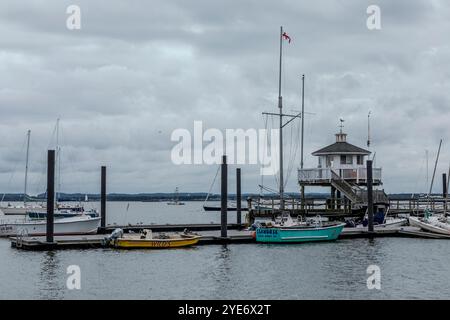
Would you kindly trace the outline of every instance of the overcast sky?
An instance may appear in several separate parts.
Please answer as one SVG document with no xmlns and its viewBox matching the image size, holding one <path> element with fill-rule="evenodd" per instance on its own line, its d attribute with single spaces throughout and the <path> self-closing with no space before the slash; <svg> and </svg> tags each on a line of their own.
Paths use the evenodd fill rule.
<svg viewBox="0 0 450 320">
<path fill-rule="evenodd" d="M 99 166 L 108 165 L 108 192 L 172 192 L 177 185 L 181 191 L 208 191 L 218 166 L 203 165 L 173 165 L 170 151 L 176 143 L 170 140 L 171 132 L 179 127 L 193 131 L 193 120 L 202 120 L 206 129 L 264 128 L 263 111 L 277 112 L 278 35 L 281 24 L 294 40 L 285 45 L 283 87 L 285 111 L 300 110 L 300 74 L 306 74 L 305 106 L 308 113 L 305 122 L 305 167 L 315 167 L 318 163 L 310 153 L 333 142 L 340 116 L 344 117 L 349 142 L 364 148 L 367 140 L 367 113 L 372 112 L 372 151 L 376 152 L 376 166 L 383 168 L 384 186 L 387 192 L 425 192 L 425 149 L 430 150 L 430 172 L 433 165 L 440 138 L 444 139 L 435 191 L 441 190 L 441 174 L 448 170 L 450 158 L 450 4 L 447 0 L 325 1 L 215 1 L 211 0 L 93 1 L 20 1 L 5 0 L 0 3 L 0 192 L 22 192 L 25 157 L 24 141 L 27 129 L 32 129 L 29 193 L 33 194 L 44 191 L 46 150 L 55 143 L 52 137 L 57 117 L 61 117 L 62 177 L 62 192 L 99 192 Z M 258 165 L 243 166 L 243 191 L 257 191 L 260 181 Z M 81 30 L 68 30 L 66 9 L 71 3 L 81 7 Z M 376 3 L 381 9 L 381 30 L 368 30 L 366 7 Z M 295 167 L 290 177 L 287 191 L 297 191 Z M 265 176 L 265 183 L 274 187 L 274 178 Z M 291 131 L 290 127 L 286 131 L 286 143 L 290 143 Z M 234 179 L 230 178 L 230 192 L 234 192 Z M 298 154 L 291 166 L 299 166 Z"/>
</svg>

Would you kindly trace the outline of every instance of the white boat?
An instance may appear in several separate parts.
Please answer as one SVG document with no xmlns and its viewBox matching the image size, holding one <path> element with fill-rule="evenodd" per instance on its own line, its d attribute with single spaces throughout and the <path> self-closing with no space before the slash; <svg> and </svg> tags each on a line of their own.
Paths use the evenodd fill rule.
<svg viewBox="0 0 450 320">
<path fill-rule="evenodd" d="M 398 227 L 406 225 L 408 221 L 408 219 L 404 218 L 400 218 L 388 217 L 383 224 L 375 225 L 374 228 L 396 227 Z"/>
<path fill-rule="evenodd" d="M 447 218 L 442 216 L 430 216 L 426 213 L 424 218 L 414 217 L 409 217 L 409 224 L 412 226 L 418 227 L 424 230 L 435 233 L 447 235 L 450 235 L 450 224 Z"/>
<path fill-rule="evenodd" d="M 169 205 L 185 205 L 185 203 L 179 201 L 179 191 L 178 187 L 176 187 L 175 192 L 175 197 L 173 201 L 166 203 Z"/>
<path fill-rule="evenodd" d="M 379 224 L 374 224 L 374 229 L 380 229 L 392 227 L 398 227 L 406 225 L 408 223 L 408 219 L 404 218 L 401 218 L 387 217 L 384 222 L 385 223 Z M 367 226 L 364 226 L 361 224 L 356 227 L 367 228 Z"/>
<path fill-rule="evenodd" d="M 57 219 L 54 220 L 54 235 L 72 235 L 91 234 L 95 234 L 100 224 L 100 217 L 96 217 L 94 218 L 87 215 L 74 217 Z M 46 227 L 47 225 L 46 220 L 33 220 L 21 219 L 23 220 L 9 221 L 0 221 L 0 237 L 6 237 L 19 235 L 21 234 L 31 236 L 41 236 L 46 234 Z"/>
</svg>

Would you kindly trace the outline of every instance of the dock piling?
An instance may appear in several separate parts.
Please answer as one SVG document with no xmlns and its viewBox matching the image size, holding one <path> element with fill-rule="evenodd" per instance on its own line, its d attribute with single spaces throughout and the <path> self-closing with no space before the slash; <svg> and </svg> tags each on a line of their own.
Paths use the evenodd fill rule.
<svg viewBox="0 0 450 320">
<path fill-rule="evenodd" d="M 227 199 L 228 194 L 227 189 L 227 156 L 223 155 L 222 159 L 221 172 L 221 237 L 226 239 L 227 235 L 227 204 L 228 206 Z"/>
<path fill-rule="evenodd" d="M 443 192 L 443 198 L 446 199 L 447 197 L 448 192 L 447 187 L 447 177 L 446 173 L 443 173 L 442 176 Z"/>
<path fill-rule="evenodd" d="M 242 199 L 241 190 L 241 168 L 237 168 L 236 171 L 236 191 L 237 211 L 237 224 L 241 224 L 241 203 Z"/>
<path fill-rule="evenodd" d="M 366 164 L 367 168 L 367 187 L 368 209 L 368 231 L 373 233 L 374 229 L 374 218 L 373 191 L 373 185 L 372 164 L 372 160 L 367 160 Z"/>
<path fill-rule="evenodd" d="M 55 187 L 55 150 L 48 150 L 47 176 L 47 213 L 46 236 L 46 243 L 54 243 L 54 223 Z"/>
<path fill-rule="evenodd" d="M 101 227 L 103 230 L 106 226 L 106 166 L 102 166 L 101 169 Z"/>
</svg>

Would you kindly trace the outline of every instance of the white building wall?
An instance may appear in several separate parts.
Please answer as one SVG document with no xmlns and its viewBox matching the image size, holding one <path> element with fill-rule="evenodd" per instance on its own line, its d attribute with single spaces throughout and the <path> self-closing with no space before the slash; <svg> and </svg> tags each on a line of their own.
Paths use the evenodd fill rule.
<svg viewBox="0 0 450 320">
<path fill-rule="evenodd" d="M 363 156 L 363 160 L 362 164 L 357 165 L 357 155 L 352 155 L 352 164 L 341 164 L 341 155 L 329 155 L 327 156 L 319 156 L 318 164 L 318 168 L 319 167 L 323 168 L 330 167 L 334 169 L 347 169 L 360 168 L 365 167 L 366 156 Z"/>
</svg>

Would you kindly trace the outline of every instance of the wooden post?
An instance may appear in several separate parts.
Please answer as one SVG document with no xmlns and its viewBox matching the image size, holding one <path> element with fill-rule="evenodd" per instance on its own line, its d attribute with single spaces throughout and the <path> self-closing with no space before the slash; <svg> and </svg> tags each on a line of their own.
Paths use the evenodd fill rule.
<svg viewBox="0 0 450 320">
<path fill-rule="evenodd" d="M 372 161 L 368 159 L 366 163 L 367 167 L 367 185 L 368 205 L 368 231 L 373 233 L 374 229 L 373 221 L 374 217 L 373 194 L 373 188 L 372 167 Z"/>
<path fill-rule="evenodd" d="M 335 189 L 332 185 L 331 187 L 331 209 L 333 209 L 333 211 L 336 207 L 336 187 Z"/>
<path fill-rule="evenodd" d="M 237 196 L 236 194 L 237 208 L 237 224 L 240 225 L 241 225 L 241 200 L 242 202 L 241 195 L 241 170 L 242 169 L 238 168 L 236 170 L 236 190 Z"/>
<path fill-rule="evenodd" d="M 340 210 L 341 208 L 341 193 L 338 189 L 336 192 L 337 204 L 337 209 Z"/>
<path fill-rule="evenodd" d="M 226 239 L 227 235 L 227 199 L 228 195 L 227 190 L 227 158 L 225 154 L 222 158 L 221 173 L 221 237 Z"/>
<path fill-rule="evenodd" d="M 443 197 L 444 199 L 447 198 L 447 177 L 446 173 L 444 173 L 442 174 L 443 192 Z"/>
<path fill-rule="evenodd" d="M 54 218 L 55 184 L 55 150 L 48 150 L 48 155 L 47 178 L 47 214 L 46 237 L 46 243 L 54 243 Z"/>
<path fill-rule="evenodd" d="M 101 169 L 101 227 L 103 230 L 106 226 L 106 166 L 102 166 Z"/>
</svg>

